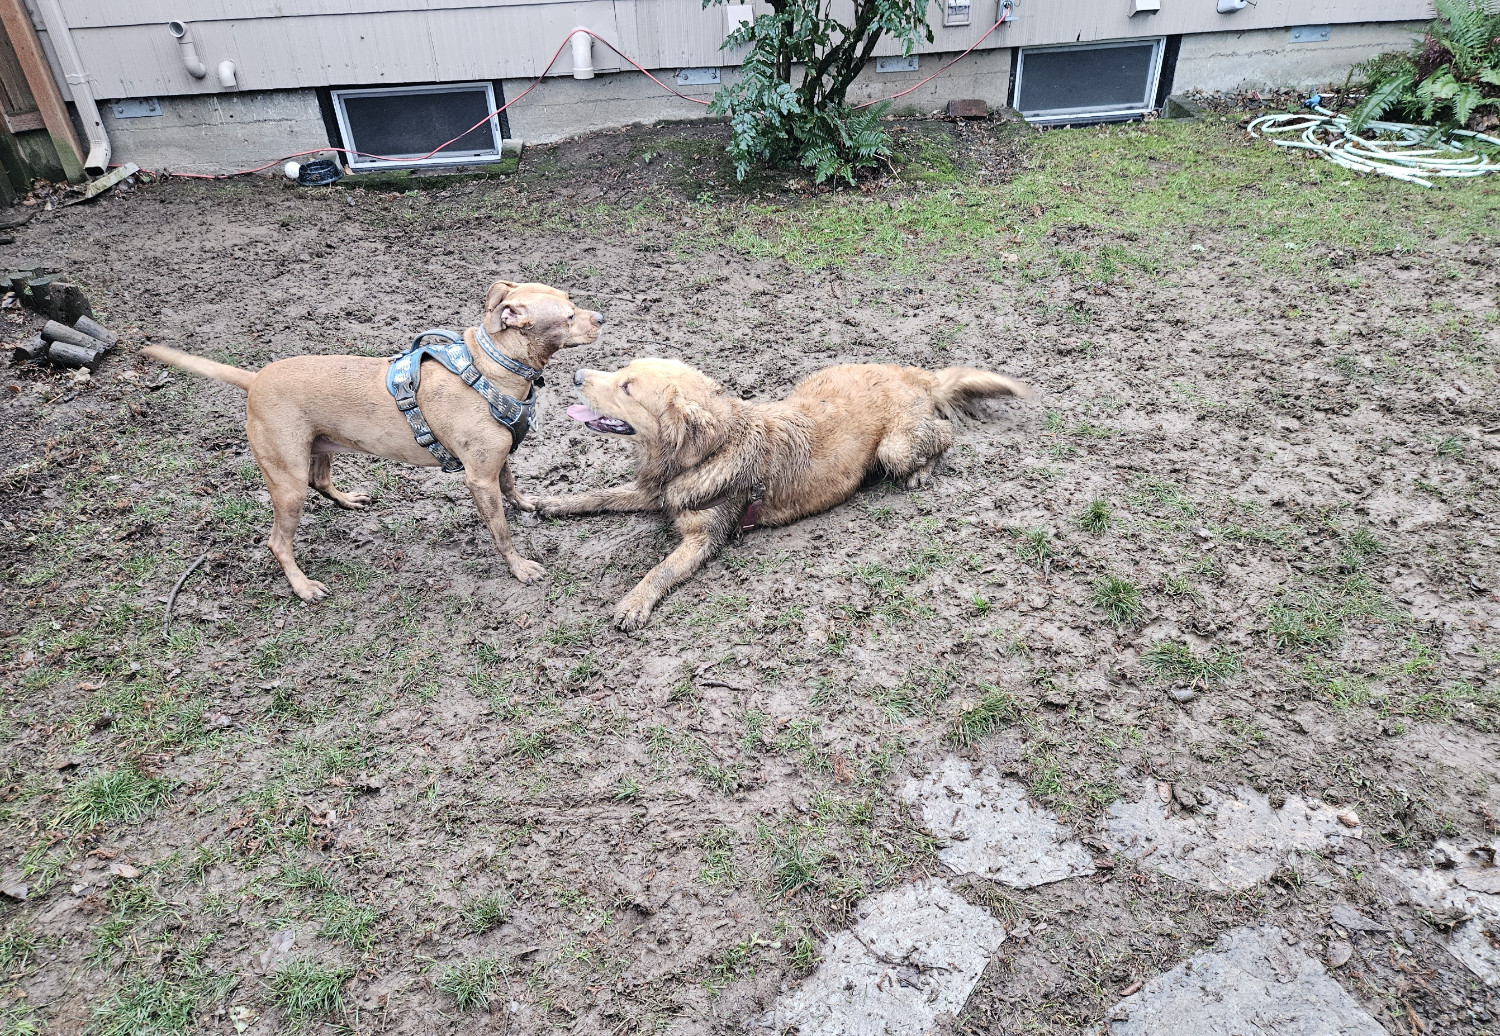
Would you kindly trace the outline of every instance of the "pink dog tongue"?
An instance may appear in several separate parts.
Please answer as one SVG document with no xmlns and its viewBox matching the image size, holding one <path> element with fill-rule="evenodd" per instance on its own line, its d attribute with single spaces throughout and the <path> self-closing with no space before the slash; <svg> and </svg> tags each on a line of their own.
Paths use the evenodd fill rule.
<svg viewBox="0 0 1500 1036">
<path fill-rule="evenodd" d="M 568 416 L 576 421 L 585 423 L 590 421 L 599 419 L 602 416 L 584 404 L 575 404 L 568 407 L 567 412 Z"/>
</svg>

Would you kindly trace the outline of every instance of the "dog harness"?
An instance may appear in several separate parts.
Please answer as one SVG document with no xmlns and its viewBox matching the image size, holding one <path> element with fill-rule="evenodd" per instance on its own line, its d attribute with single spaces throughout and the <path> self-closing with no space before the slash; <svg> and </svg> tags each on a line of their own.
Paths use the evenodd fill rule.
<svg viewBox="0 0 1500 1036">
<path fill-rule="evenodd" d="M 462 470 L 463 464 L 438 441 L 426 423 L 416 400 L 422 359 L 430 357 L 459 377 L 487 401 L 492 417 L 512 434 L 511 453 L 519 447 L 536 420 L 537 387 L 544 385 L 542 372 L 502 353 L 483 327 L 475 327 L 475 337 L 488 358 L 507 370 L 526 379 L 532 385 L 526 400 L 518 400 L 498 390 L 477 370 L 463 335 L 442 328 L 425 331 L 415 337 L 410 347 L 392 358 L 386 380 L 387 387 L 412 430 L 416 442 L 431 453 L 445 473 Z M 437 339 L 437 344 L 423 344 L 426 339 Z"/>
</svg>

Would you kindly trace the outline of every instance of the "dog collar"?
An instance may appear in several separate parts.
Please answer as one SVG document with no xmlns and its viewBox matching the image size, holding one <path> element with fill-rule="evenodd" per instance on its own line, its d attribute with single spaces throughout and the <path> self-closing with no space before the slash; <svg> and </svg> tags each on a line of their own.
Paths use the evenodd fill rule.
<svg viewBox="0 0 1500 1036">
<path fill-rule="evenodd" d="M 738 522 L 738 533 L 747 532 L 759 526 L 761 505 L 766 493 L 766 488 L 762 485 L 755 485 L 751 490 Z M 695 510 L 710 510 L 727 501 L 736 494 L 736 490 L 731 489 L 721 493 Z"/>
<path fill-rule="evenodd" d="M 537 386 L 545 386 L 542 371 L 512 358 L 502 352 L 482 325 L 476 325 L 475 330 L 476 340 L 487 357 L 510 372 L 522 377 Z"/>
</svg>

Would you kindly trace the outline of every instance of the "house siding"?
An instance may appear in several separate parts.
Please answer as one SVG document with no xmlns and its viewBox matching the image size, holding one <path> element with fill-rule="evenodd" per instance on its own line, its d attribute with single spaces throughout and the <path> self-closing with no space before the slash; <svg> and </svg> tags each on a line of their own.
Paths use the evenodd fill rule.
<svg viewBox="0 0 1500 1036">
<path fill-rule="evenodd" d="M 211 71 L 226 57 L 236 62 L 240 91 L 497 79 L 528 79 L 547 71 L 561 76 L 571 72 L 572 56 L 565 50 L 549 70 L 545 64 L 568 31 L 578 24 L 593 29 L 650 69 L 737 65 L 741 55 L 721 50 L 727 22 L 722 7 L 703 8 L 692 0 L 331 0 L 61 0 L 76 42 L 100 98 L 158 97 L 223 93 Z M 991 35 L 980 49 L 1177 34 L 1242 34 L 1297 25 L 1414 22 L 1432 17 L 1431 4 L 1422 0 L 1265 0 L 1234 14 L 1218 15 L 1213 0 L 1165 0 L 1159 13 L 1129 17 L 1126 0 L 1023 0 L 1012 22 Z M 938 3 L 931 8 L 934 41 L 917 48 L 920 54 L 952 53 L 965 49 L 983 33 L 995 16 L 987 2 L 974 3 L 974 26 L 944 29 Z M 199 81 L 187 75 L 165 23 L 173 18 L 188 22 L 210 75 Z M 627 67 L 604 46 L 594 46 L 594 67 L 601 72 Z M 898 53 L 898 45 L 885 40 L 876 54 Z"/>
</svg>

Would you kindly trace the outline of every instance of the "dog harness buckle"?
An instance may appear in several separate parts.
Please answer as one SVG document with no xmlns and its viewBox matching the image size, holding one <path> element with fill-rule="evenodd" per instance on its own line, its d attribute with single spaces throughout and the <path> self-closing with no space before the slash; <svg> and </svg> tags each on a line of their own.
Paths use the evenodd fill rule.
<svg viewBox="0 0 1500 1036">
<path fill-rule="evenodd" d="M 527 379 L 531 386 L 526 400 L 518 400 L 498 390 L 474 366 L 472 356 L 462 335 L 445 329 L 427 330 L 416 336 L 409 348 L 391 358 L 386 380 L 388 390 L 411 428 L 415 441 L 430 452 L 446 473 L 464 469 L 462 463 L 439 442 L 422 415 L 416 399 L 422 359 L 432 358 L 481 395 L 488 403 L 491 416 L 512 434 L 512 454 L 521 444 L 536 421 L 537 387 L 544 384 L 541 371 L 511 358 L 499 350 L 481 325 L 476 328 L 476 338 L 487 357 L 509 371 Z M 439 339 L 440 344 L 423 344 L 427 338 Z"/>
</svg>

